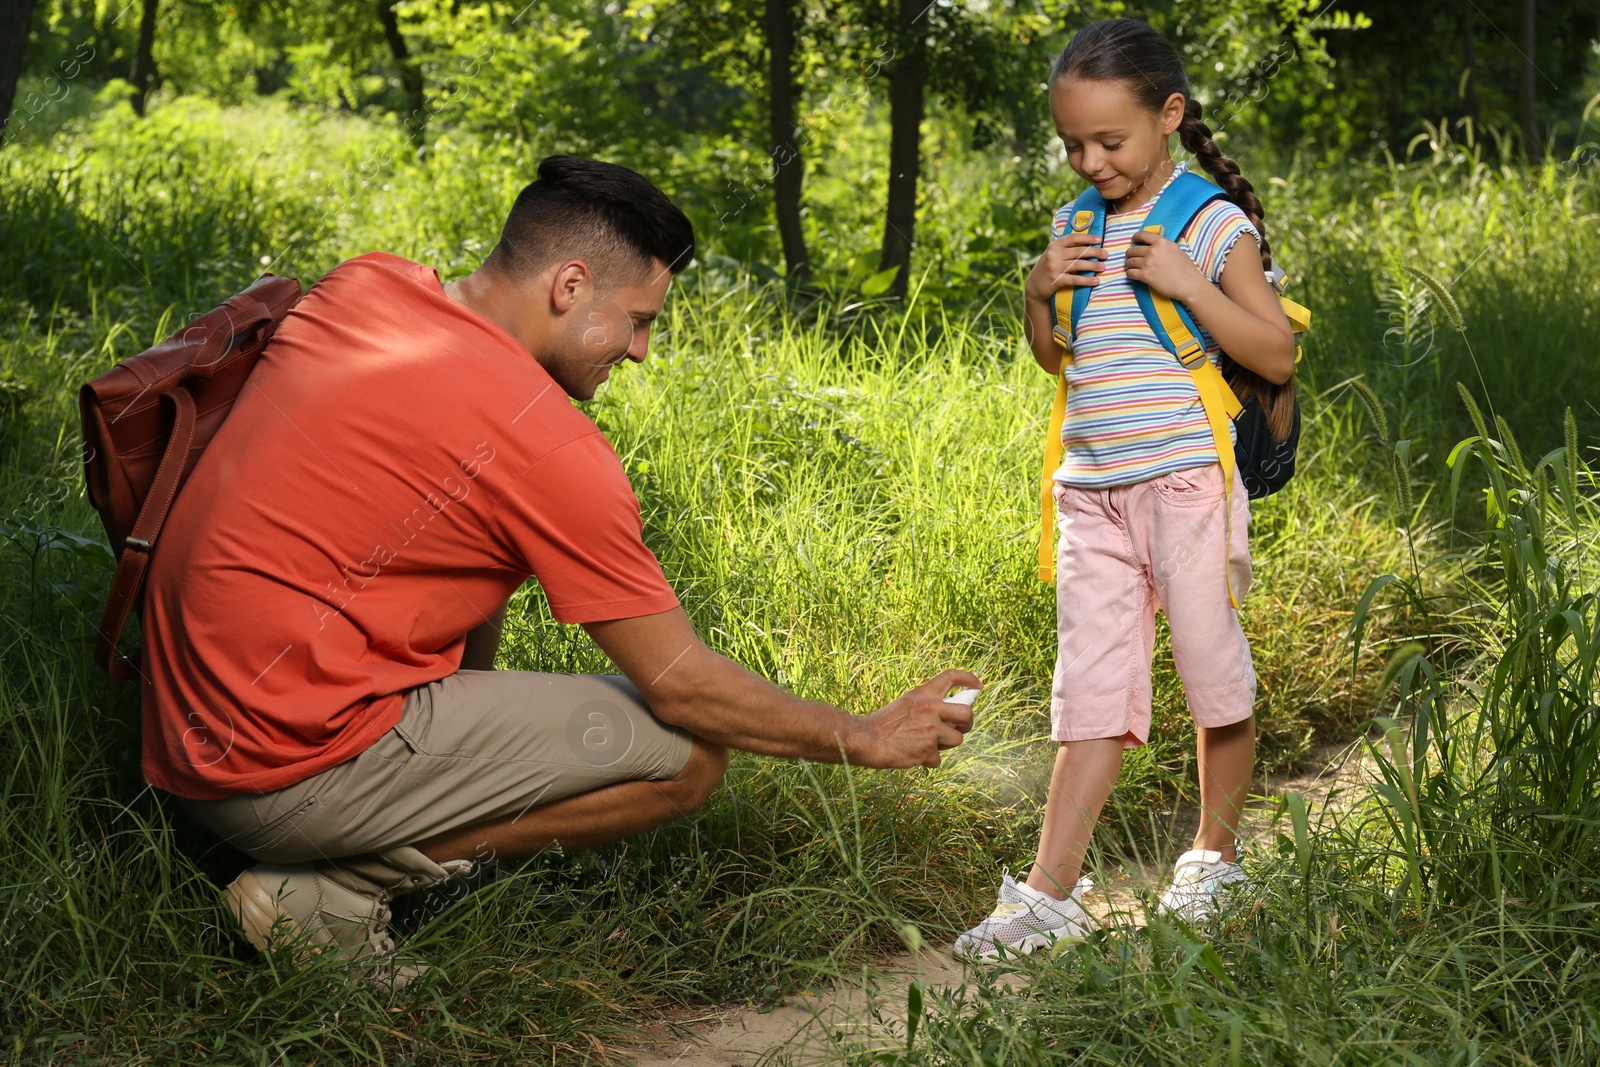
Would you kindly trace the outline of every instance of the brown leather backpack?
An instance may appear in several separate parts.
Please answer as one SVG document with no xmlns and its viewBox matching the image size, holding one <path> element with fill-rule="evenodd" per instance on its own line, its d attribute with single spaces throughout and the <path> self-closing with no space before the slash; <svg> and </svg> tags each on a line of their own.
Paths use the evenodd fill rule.
<svg viewBox="0 0 1600 1067">
<path fill-rule="evenodd" d="M 117 656 L 116 647 L 131 611 L 141 604 L 145 575 L 154 545 L 176 495 L 199 456 L 214 437 L 279 323 L 302 294 L 298 280 L 265 274 L 251 286 L 150 349 L 121 362 L 81 388 L 79 398 L 88 497 L 100 515 L 118 562 L 97 636 L 95 658 L 114 678 L 131 679 L 139 674 L 131 659 Z"/>
</svg>

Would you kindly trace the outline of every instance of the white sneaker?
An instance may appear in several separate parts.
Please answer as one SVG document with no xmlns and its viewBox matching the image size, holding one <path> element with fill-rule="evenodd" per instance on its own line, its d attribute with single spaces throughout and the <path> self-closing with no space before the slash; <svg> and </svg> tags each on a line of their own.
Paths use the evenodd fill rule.
<svg viewBox="0 0 1600 1067">
<path fill-rule="evenodd" d="M 1015 880 L 1008 874 L 1003 877 L 997 906 L 986 919 L 956 939 L 953 948 L 955 955 L 978 960 L 999 959 L 1002 946 L 1008 954 L 1025 955 L 1062 941 L 1080 941 L 1096 928 L 1095 922 L 1078 901 L 1084 887 L 1081 881 L 1067 900 L 1058 900 Z"/>
<path fill-rule="evenodd" d="M 1159 901 L 1159 909 L 1162 913 L 1174 915 L 1192 923 L 1202 922 L 1216 912 L 1228 896 L 1248 887 L 1251 881 L 1239 864 L 1223 861 L 1221 851 L 1195 849 L 1184 853 L 1176 862 L 1172 884 Z"/>
</svg>

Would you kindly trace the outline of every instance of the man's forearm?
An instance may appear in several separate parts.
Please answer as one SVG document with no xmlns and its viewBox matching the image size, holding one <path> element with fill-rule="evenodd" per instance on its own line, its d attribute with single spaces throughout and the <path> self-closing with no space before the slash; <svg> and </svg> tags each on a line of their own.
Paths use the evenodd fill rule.
<svg viewBox="0 0 1600 1067">
<path fill-rule="evenodd" d="M 644 694 L 653 712 L 664 721 L 682 728 L 706 740 L 736 749 L 774 756 L 803 758 L 823 762 L 840 762 L 841 754 L 854 760 L 861 719 L 826 703 L 801 700 L 703 645 L 689 650 L 683 658 L 691 662 L 678 662 Z"/>
<path fill-rule="evenodd" d="M 761 754 L 883 768 L 938 767 L 941 752 L 957 746 L 972 723 L 971 708 L 943 700 L 953 686 L 982 687 L 981 679 L 966 670 L 946 669 L 868 715 L 857 716 L 823 703 L 801 700 L 704 646 L 681 607 L 653 615 L 583 624 L 599 645 L 638 689 L 653 713 L 664 722 L 684 728 L 706 741 Z"/>
</svg>

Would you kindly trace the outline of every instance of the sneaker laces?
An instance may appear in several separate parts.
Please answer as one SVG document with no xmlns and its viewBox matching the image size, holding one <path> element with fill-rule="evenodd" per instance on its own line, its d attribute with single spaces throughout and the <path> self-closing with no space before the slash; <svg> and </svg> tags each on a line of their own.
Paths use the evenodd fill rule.
<svg viewBox="0 0 1600 1067">
<path fill-rule="evenodd" d="M 1033 914 L 1032 910 L 1026 902 L 1018 900 L 999 903 L 990 914 L 987 921 L 1001 923 L 1009 920 L 1023 913 Z"/>
</svg>

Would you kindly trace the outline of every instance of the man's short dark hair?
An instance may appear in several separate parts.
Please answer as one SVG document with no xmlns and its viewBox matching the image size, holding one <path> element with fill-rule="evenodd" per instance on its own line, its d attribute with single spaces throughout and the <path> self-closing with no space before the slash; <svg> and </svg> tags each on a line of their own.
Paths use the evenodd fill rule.
<svg viewBox="0 0 1600 1067">
<path fill-rule="evenodd" d="M 626 283 L 648 270 L 652 259 L 662 260 L 674 275 L 684 269 L 694 257 L 695 239 L 691 222 L 656 186 L 635 171 L 616 164 L 558 154 L 544 158 L 537 166 L 537 177 L 520 192 L 509 213 L 499 242 L 486 263 L 516 278 L 528 278 L 568 257 L 583 259 L 606 289 Z"/>
</svg>

